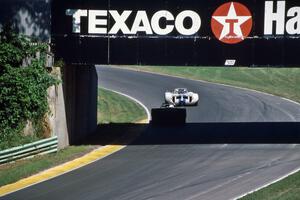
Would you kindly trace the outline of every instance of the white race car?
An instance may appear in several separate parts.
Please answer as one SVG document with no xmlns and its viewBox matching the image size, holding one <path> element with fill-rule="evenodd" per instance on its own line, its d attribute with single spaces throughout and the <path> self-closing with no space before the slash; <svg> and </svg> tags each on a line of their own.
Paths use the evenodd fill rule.
<svg viewBox="0 0 300 200">
<path fill-rule="evenodd" d="M 172 92 L 165 92 L 165 102 L 171 105 L 178 106 L 196 106 L 198 105 L 199 95 L 196 93 L 190 92 L 185 88 L 177 88 Z"/>
</svg>

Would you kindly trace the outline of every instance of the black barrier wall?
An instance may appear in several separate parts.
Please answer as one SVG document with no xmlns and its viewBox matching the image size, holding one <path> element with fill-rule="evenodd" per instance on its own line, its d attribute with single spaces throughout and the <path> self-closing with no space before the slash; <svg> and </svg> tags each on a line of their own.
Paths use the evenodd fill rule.
<svg viewBox="0 0 300 200">
<path fill-rule="evenodd" d="M 235 2 L 220 0 L 208 1 L 186 0 L 154 0 L 150 1 L 128 0 L 67 0 L 52 0 L 52 39 L 54 43 L 57 57 L 62 58 L 69 63 L 102 64 L 130 64 L 153 65 L 192 65 L 219 66 L 232 64 L 246 66 L 286 66 L 295 67 L 300 66 L 299 52 L 300 42 L 300 2 L 296 0 L 283 1 L 243 0 Z"/>
</svg>

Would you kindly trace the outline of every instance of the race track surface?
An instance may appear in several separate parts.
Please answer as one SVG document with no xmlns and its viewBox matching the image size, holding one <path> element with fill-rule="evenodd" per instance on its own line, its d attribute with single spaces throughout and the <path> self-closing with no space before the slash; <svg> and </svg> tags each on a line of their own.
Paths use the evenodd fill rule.
<svg viewBox="0 0 300 200">
<path fill-rule="evenodd" d="M 277 97 L 266 95 L 256 92 L 233 88 L 220 85 L 199 82 L 195 81 L 152 74 L 148 73 L 144 73 L 105 67 L 97 67 L 99 84 L 102 87 L 112 89 L 129 95 L 141 101 L 149 109 L 160 107 L 164 100 L 164 94 L 166 90 L 170 91 L 178 87 L 184 87 L 191 91 L 199 93 L 199 106 L 187 108 L 188 117 L 186 122 L 265 122 L 300 121 L 300 106 Z"/>
<path fill-rule="evenodd" d="M 143 133 L 131 144 L 124 149 L 108 157 L 87 166 L 58 177 L 11 194 L 2 198 L 11 200 L 16 199 L 36 199 L 95 200 L 101 199 L 132 200 L 155 199 L 167 200 L 182 199 L 221 200 L 231 199 L 277 179 L 300 167 L 300 146 L 292 143 L 299 143 L 299 125 L 295 121 L 300 121 L 300 106 L 280 98 L 255 92 L 218 85 L 145 73 L 105 67 L 97 67 L 100 86 L 127 94 L 143 102 L 150 109 L 161 106 L 165 90 L 170 90 L 176 87 L 185 87 L 200 94 L 200 101 L 198 107 L 187 107 L 187 124 L 176 127 L 145 127 Z M 287 122 L 275 124 L 271 122 Z"/>
</svg>

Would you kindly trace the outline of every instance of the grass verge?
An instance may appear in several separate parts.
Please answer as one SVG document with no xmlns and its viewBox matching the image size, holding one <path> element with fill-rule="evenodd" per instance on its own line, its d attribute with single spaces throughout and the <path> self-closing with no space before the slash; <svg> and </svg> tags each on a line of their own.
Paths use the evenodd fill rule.
<svg viewBox="0 0 300 200">
<path fill-rule="evenodd" d="M 297 173 L 286 178 L 265 188 L 241 198 L 240 200 L 291 200 L 295 200 L 300 199 L 300 172 Z"/>
<path fill-rule="evenodd" d="M 124 96 L 118 94 L 114 92 L 100 88 L 98 91 L 98 123 L 102 124 L 109 123 L 133 123 L 147 118 L 147 116 L 145 110 L 137 103 L 131 100 Z"/>
<path fill-rule="evenodd" d="M 22 160 L 11 163 L 0 165 L 0 187 L 17 181 L 42 171 L 66 162 L 82 156 L 98 147 L 99 145 L 86 145 L 82 146 L 71 146 L 56 153 L 47 155 L 38 156 L 31 159 Z M 146 118 L 146 114 L 143 108 L 135 102 L 119 94 L 102 89 L 99 89 L 98 96 L 98 118 L 100 123 L 133 123 Z"/>
<path fill-rule="evenodd" d="M 126 68 L 163 74 L 173 75 L 196 80 L 202 80 L 210 82 L 220 83 L 252 89 L 288 98 L 295 101 L 300 102 L 300 68 L 257 68 L 235 67 L 184 67 L 162 66 L 126 66 Z"/>
<path fill-rule="evenodd" d="M 37 156 L 31 159 L 21 160 L 14 163 L 5 164 L 0 166 L 0 186 L 1 186 L 15 182 L 21 179 L 32 175 L 42 171 L 79 157 L 89 152 L 95 148 L 95 146 L 71 146 L 56 153 L 47 155 Z"/>
</svg>

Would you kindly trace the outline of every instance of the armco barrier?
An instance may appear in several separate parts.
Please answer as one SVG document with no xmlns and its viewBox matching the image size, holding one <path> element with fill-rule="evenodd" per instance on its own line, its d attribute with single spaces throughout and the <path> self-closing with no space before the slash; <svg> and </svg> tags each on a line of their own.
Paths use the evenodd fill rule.
<svg viewBox="0 0 300 200">
<path fill-rule="evenodd" d="M 27 158 L 34 156 L 39 154 L 39 155 L 57 152 L 58 148 L 58 141 L 57 136 L 46 139 L 40 140 L 39 141 L 28 144 L 21 146 L 1 151 L 0 152 L 0 164 L 6 163 L 20 159 Z"/>
</svg>

